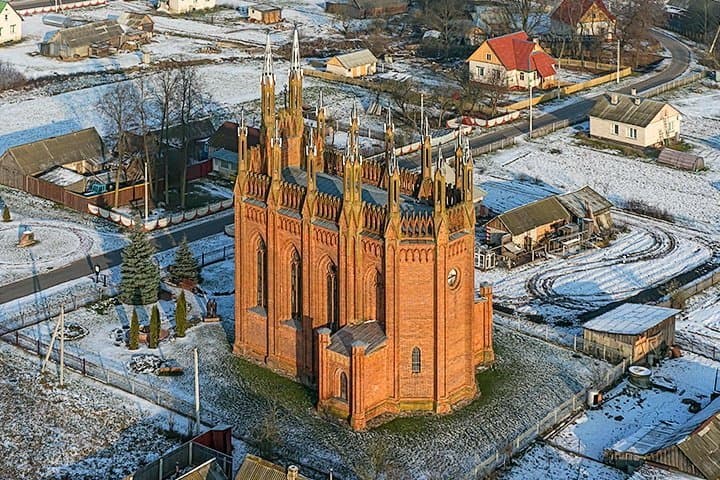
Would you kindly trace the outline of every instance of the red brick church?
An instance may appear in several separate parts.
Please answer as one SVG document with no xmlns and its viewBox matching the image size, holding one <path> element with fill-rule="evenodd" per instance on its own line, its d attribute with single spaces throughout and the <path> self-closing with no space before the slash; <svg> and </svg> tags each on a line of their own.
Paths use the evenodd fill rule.
<svg viewBox="0 0 720 480">
<path fill-rule="evenodd" d="M 451 170 L 441 153 L 433 160 L 427 121 L 423 127 L 422 165 L 420 173 L 400 168 L 394 154 L 394 126 L 389 115 L 386 124 L 386 156 L 381 161 L 364 159 L 359 150 L 359 124 L 355 107 L 345 152 L 325 150 L 325 111 L 320 97 L 315 128 L 305 125 L 302 108 L 303 82 L 298 39 L 295 31 L 286 106 L 276 110 L 275 79 L 269 38 L 261 84 L 261 144 L 249 148 L 244 119 L 238 130 L 238 173 L 235 187 L 236 291 L 234 352 L 318 389 L 318 408 L 348 420 L 353 429 L 364 429 L 368 421 L 380 415 L 412 411 L 448 412 L 455 406 L 471 399 L 478 393 L 475 377 L 476 367 L 493 361 L 492 336 L 492 288 L 486 284 L 475 290 L 473 258 L 475 222 L 473 199 L 473 165 L 468 146 L 459 141 L 450 162 L 455 165 L 455 180 L 448 183 L 445 173 Z"/>
</svg>

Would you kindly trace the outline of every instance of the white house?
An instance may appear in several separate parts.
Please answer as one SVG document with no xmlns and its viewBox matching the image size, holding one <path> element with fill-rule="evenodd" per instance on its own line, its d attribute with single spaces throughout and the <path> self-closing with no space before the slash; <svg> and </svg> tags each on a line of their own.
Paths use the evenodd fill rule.
<svg viewBox="0 0 720 480">
<path fill-rule="evenodd" d="M 188 12 L 212 9 L 216 7 L 216 0 L 164 0 L 160 2 L 158 10 L 167 12 L 171 14 L 183 14 Z"/>
<path fill-rule="evenodd" d="M 501 84 L 511 89 L 527 89 L 531 83 L 534 87 L 547 88 L 554 86 L 556 81 L 556 68 L 557 62 L 543 50 L 539 44 L 531 40 L 526 33 L 522 31 L 489 39 L 482 43 L 468 59 L 470 79 L 481 83 L 492 84 Z"/>
<path fill-rule="evenodd" d="M 0 44 L 19 41 L 22 36 L 22 19 L 10 4 L 4 1 L 0 0 Z"/>
<path fill-rule="evenodd" d="M 326 69 L 328 72 L 347 77 L 357 78 L 375 74 L 377 70 L 377 59 L 370 50 L 364 49 L 336 56 L 329 59 L 326 64 Z"/>
<path fill-rule="evenodd" d="M 681 116 L 680 112 L 669 104 L 632 95 L 625 95 L 612 92 L 602 96 L 596 102 L 589 114 L 591 136 L 642 147 L 661 145 L 667 142 L 679 139 Z"/>
</svg>

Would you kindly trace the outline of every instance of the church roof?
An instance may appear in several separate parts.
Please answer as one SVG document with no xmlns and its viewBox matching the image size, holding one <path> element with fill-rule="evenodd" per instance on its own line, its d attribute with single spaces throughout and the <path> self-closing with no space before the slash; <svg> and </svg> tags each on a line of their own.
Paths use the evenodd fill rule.
<svg viewBox="0 0 720 480">
<path fill-rule="evenodd" d="M 350 356 L 353 344 L 360 342 L 366 344 L 366 353 L 371 353 L 381 346 L 386 342 L 386 337 L 382 328 L 377 321 L 369 321 L 364 323 L 356 325 L 347 325 L 336 332 L 332 335 L 329 347 L 330 350 L 346 356 Z"/>
<path fill-rule="evenodd" d="M 319 191 L 342 199 L 344 187 L 342 178 L 324 173 L 317 173 L 316 182 Z M 387 191 L 372 185 L 363 184 L 362 189 L 362 199 L 364 203 L 377 206 L 384 207 L 387 205 Z M 432 213 L 433 207 L 411 196 L 405 195 L 401 195 L 400 209 L 404 212 L 423 212 Z M 286 167 L 283 171 L 283 179 L 287 182 L 302 186 L 307 187 L 307 172 L 297 167 Z"/>
</svg>

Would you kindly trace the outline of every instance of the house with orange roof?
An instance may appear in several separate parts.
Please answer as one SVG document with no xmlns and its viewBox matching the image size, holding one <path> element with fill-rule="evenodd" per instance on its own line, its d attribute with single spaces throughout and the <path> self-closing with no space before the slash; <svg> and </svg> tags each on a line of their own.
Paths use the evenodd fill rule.
<svg viewBox="0 0 720 480">
<path fill-rule="evenodd" d="M 467 61 L 469 68 L 470 79 L 477 82 L 497 85 L 501 83 L 511 89 L 527 89 L 531 85 L 537 88 L 550 88 L 556 85 L 557 61 L 547 54 L 539 44 L 531 39 L 524 31 L 517 32 L 489 39 L 479 46 Z"/>
<path fill-rule="evenodd" d="M 591 36 L 612 39 L 615 29 L 616 18 L 609 10 L 603 0 L 563 0 L 551 14 L 551 33 L 560 36 Z"/>
</svg>

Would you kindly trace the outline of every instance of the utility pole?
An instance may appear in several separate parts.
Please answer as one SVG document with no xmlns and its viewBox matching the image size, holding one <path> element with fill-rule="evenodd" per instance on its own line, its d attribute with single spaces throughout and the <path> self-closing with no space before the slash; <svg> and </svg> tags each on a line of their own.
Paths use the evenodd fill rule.
<svg viewBox="0 0 720 480">
<path fill-rule="evenodd" d="M 148 222 L 149 210 L 148 187 L 148 163 L 146 160 L 144 163 L 144 205 L 145 221 Z"/>
<path fill-rule="evenodd" d="M 199 370 L 198 351 L 197 347 L 193 349 L 194 357 L 194 381 L 195 403 L 195 435 L 198 435 L 200 432 L 200 403 L 199 380 Z"/>
<path fill-rule="evenodd" d="M 54 329 L 49 346 L 41 367 L 41 373 L 44 373 L 50 358 L 58 333 L 60 333 L 60 356 L 59 360 L 60 366 L 60 385 L 63 386 L 64 380 L 64 306 L 61 306 L 60 318 Z"/>
<path fill-rule="evenodd" d="M 616 70 L 616 82 L 618 85 L 620 81 L 621 55 L 621 50 L 620 39 L 618 39 L 617 42 L 617 49 Z"/>
</svg>

